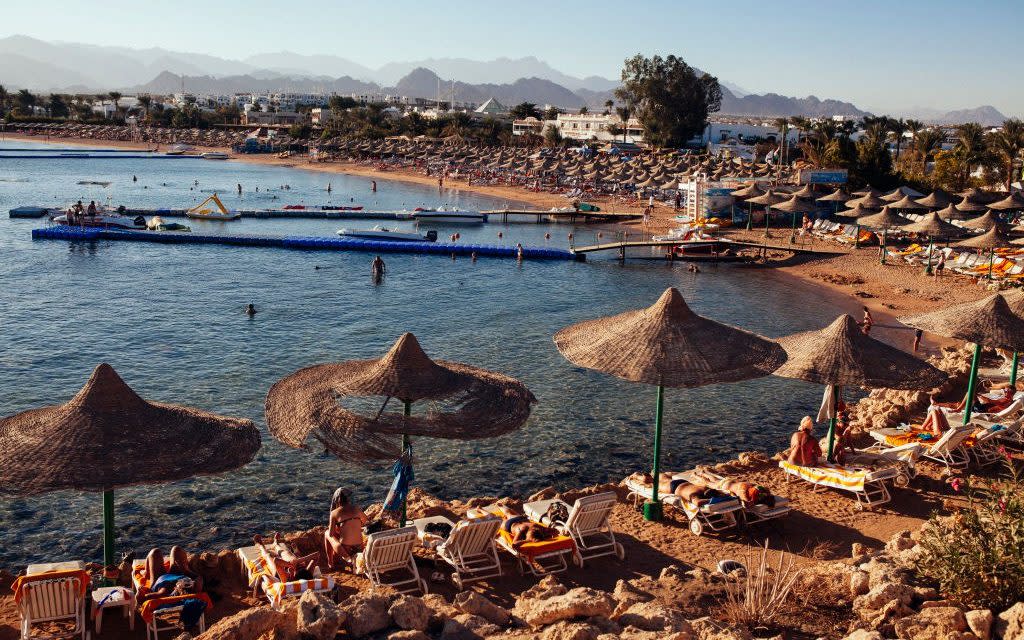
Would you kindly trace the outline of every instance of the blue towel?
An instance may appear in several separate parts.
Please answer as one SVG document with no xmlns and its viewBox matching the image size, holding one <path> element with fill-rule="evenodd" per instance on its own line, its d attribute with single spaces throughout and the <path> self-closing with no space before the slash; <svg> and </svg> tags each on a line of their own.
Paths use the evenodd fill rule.
<svg viewBox="0 0 1024 640">
<path fill-rule="evenodd" d="M 393 466 L 394 479 L 385 501 L 384 510 L 395 512 L 401 511 L 414 478 L 412 459 L 412 446 L 408 445 L 402 457 Z"/>
<path fill-rule="evenodd" d="M 207 606 L 205 601 L 198 599 L 189 599 L 182 602 L 182 608 L 179 614 L 180 623 L 187 629 L 197 625 Z"/>
</svg>

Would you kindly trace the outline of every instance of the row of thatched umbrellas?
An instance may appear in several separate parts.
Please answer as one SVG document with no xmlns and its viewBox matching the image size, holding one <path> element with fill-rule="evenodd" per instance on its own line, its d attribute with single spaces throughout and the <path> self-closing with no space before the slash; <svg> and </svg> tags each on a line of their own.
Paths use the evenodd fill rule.
<svg viewBox="0 0 1024 640">
<path fill-rule="evenodd" d="M 851 317 L 843 315 L 823 330 L 801 333 L 776 341 L 702 317 L 691 310 L 676 289 L 670 288 L 651 307 L 576 324 L 559 331 L 553 340 L 568 361 L 628 380 L 657 386 L 653 468 L 656 486 L 644 512 L 651 521 L 662 517 L 657 491 L 661 452 L 664 387 L 691 388 L 716 383 L 737 382 L 772 374 L 830 386 L 836 395 L 841 385 L 923 390 L 937 386 L 946 375 L 913 356 L 863 334 Z M 0 486 L 6 494 L 29 495 L 67 489 L 103 492 L 104 562 L 114 564 L 114 489 L 136 485 L 167 482 L 233 470 L 250 462 L 260 447 L 260 436 L 253 422 L 141 399 L 107 364 L 101 364 L 76 396 L 63 405 L 31 410 L 0 420 Z M 404 334 L 383 358 L 317 365 L 297 371 L 273 385 L 266 399 L 266 417 L 271 434 L 288 446 L 305 449 L 311 437 L 345 462 L 373 463 L 406 455 L 410 435 L 466 440 L 498 436 L 516 430 L 526 422 L 536 398 L 521 382 L 503 375 L 459 363 L 430 360 L 412 334 Z M 1024 294 L 1010 303 L 998 294 L 986 300 L 904 320 L 909 325 L 978 344 L 968 394 L 973 392 L 981 345 L 1024 350 Z M 351 405 L 358 400 L 383 401 L 378 410 L 363 415 Z M 832 415 L 829 430 L 829 457 L 836 424 Z M 391 399 L 401 402 L 401 412 L 386 410 Z M 413 403 L 426 403 L 425 410 L 412 414 Z M 402 449 L 393 441 L 401 434 Z"/>
</svg>

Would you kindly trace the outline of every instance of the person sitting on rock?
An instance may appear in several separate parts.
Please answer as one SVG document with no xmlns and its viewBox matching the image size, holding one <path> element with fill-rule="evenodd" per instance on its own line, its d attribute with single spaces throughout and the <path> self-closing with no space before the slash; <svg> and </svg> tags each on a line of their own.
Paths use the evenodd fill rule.
<svg viewBox="0 0 1024 640">
<path fill-rule="evenodd" d="M 324 534 L 325 556 L 329 568 L 337 568 L 341 562 L 353 565 L 357 553 L 362 551 L 364 544 L 362 528 L 368 522 L 368 518 L 360 508 L 352 502 L 349 491 L 343 488 L 337 488 L 332 497 L 331 508 L 328 527 Z"/>
</svg>

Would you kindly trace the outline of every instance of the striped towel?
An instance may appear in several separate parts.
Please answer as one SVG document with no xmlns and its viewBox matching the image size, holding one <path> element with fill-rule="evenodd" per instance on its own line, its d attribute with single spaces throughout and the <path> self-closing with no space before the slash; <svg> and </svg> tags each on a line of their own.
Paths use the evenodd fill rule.
<svg viewBox="0 0 1024 640">
<path fill-rule="evenodd" d="M 249 587 L 254 586 L 261 578 L 266 577 L 276 581 L 276 579 L 270 570 L 265 558 L 261 557 L 255 560 L 246 559 L 246 564 L 250 581 Z"/>
<path fill-rule="evenodd" d="M 271 582 L 265 578 L 264 589 L 270 602 L 271 606 L 277 608 L 285 597 L 298 595 L 306 591 L 331 591 L 335 585 L 334 578 L 329 576 L 322 578 L 316 578 L 309 580 L 297 580 L 289 582 Z"/>
<path fill-rule="evenodd" d="M 863 492 L 868 471 L 858 467 L 846 467 L 839 465 L 824 463 L 814 467 L 796 465 L 784 460 L 779 462 L 779 466 L 788 473 L 794 475 L 814 484 L 855 492 Z"/>
</svg>

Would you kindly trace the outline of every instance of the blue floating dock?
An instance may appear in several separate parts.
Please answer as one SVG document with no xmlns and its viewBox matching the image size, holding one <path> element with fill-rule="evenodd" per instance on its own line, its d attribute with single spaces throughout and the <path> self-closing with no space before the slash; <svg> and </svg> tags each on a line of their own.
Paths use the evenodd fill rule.
<svg viewBox="0 0 1024 640">
<path fill-rule="evenodd" d="M 106 240 L 161 243 L 166 244 L 205 244 L 260 247 L 274 247 L 305 250 L 358 251 L 382 253 L 398 253 L 470 256 L 474 252 L 479 257 L 493 257 L 516 258 L 516 247 L 497 245 L 438 243 L 434 242 L 405 242 L 305 236 L 210 235 L 206 234 L 148 231 L 116 230 L 59 225 L 32 230 L 32 239 L 82 241 Z M 574 260 L 574 254 L 568 250 L 539 247 L 523 247 L 523 258 L 551 260 Z"/>
</svg>

